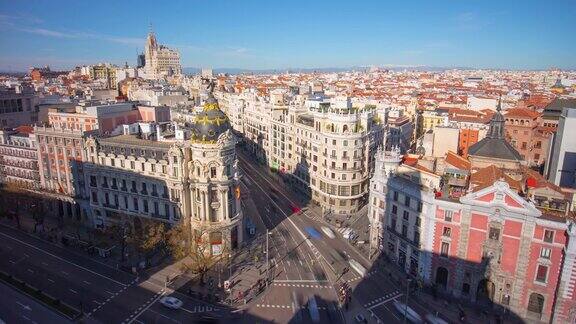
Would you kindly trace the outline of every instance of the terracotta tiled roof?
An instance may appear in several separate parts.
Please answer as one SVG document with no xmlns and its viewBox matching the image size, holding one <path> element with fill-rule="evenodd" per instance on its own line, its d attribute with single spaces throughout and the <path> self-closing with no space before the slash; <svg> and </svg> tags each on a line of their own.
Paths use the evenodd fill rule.
<svg viewBox="0 0 576 324">
<path fill-rule="evenodd" d="M 489 166 L 481 169 L 479 169 L 471 175 L 470 182 L 471 187 L 474 192 L 493 185 L 495 181 L 501 179 L 508 183 L 512 189 L 518 191 L 522 191 L 522 186 L 521 182 L 515 180 L 509 176 L 505 174 L 502 170 L 494 165 Z"/>
<path fill-rule="evenodd" d="M 537 118 L 541 115 L 540 114 L 534 111 L 524 108 L 513 108 L 507 110 L 505 116 L 508 117 L 514 117 L 529 118 L 533 119 Z"/>
<path fill-rule="evenodd" d="M 470 168 L 470 162 L 466 159 L 462 157 L 451 151 L 448 151 L 445 158 L 445 163 L 450 164 L 450 165 L 462 170 L 469 170 Z"/>
</svg>

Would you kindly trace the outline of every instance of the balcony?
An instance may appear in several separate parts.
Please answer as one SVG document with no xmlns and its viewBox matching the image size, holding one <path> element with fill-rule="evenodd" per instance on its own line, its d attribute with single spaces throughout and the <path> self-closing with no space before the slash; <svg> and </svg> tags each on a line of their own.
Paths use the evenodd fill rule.
<svg viewBox="0 0 576 324">
<path fill-rule="evenodd" d="M 142 190 L 141 189 L 140 194 L 144 195 L 148 195 L 148 191 L 146 190 Z"/>
<path fill-rule="evenodd" d="M 109 188 L 107 182 L 103 182 L 102 184 L 102 188 Z"/>
<path fill-rule="evenodd" d="M 108 203 L 104 203 L 103 206 L 104 207 L 114 209 L 118 209 L 118 205 L 113 205 Z"/>
<path fill-rule="evenodd" d="M 132 188 L 131 188 L 130 192 L 133 193 L 137 193 L 137 189 L 134 187 Z"/>
<path fill-rule="evenodd" d="M 124 186 L 119 189 L 122 191 L 127 191 L 127 187 Z"/>
</svg>

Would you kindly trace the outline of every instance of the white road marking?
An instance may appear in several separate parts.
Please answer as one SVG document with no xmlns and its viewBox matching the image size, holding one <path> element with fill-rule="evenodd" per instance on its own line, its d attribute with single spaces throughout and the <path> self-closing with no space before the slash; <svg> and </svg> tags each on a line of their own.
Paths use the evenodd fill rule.
<svg viewBox="0 0 576 324">
<path fill-rule="evenodd" d="M 91 285 L 91 283 L 87 281 L 83 281 L 85 284 L 90 285 Z"/>
<path fill-rule="evenodd" d="M 20 243 L 36 250 L 53 257 L 64 262 L 77 267 L 78 268 L 91 273 L 97 276 L 101 277 L 118 284 L 122 286 L 126 286 L 126 285 L 122 283 L 107 276 L 101 274 L 89 269 L 70 261 L 51 253 L 43 250 L 35 246 L 15 238 L 8 235 L 4 233 L 0 233 L 3 236 Z M 24 256 L 28 257 L 25 253 Z"/>
<path fill-rule="evenodd" d="M 28 272 L 33 273 L 34 273 L 34 271 L 30 269 L 27 269 Z"/>
<path fill-rule="evenodd" d="M 144 312 L 148 309 L 158 300 L 162 297 L 165 293 L 164 289 L 162 289 L 154 300 L 147 305 L 146 307 L 136 314 L 135 314 L 134 318 L 126 322 L 129 324 L 131 323 Z"/>
<path fill-rule="evenodd" d="M 49 265 L 45 262 L 41 262 L 41 263 L 43 266 L 47 266 Z"/>
<path fill-rule="evenodd" d="M 71 291 L 73 293 L 77 294 L 77 291 L 73 290 L 74 289 L 69 289 L 69 291 Z"/>
<path fill-rule="evenodd" d="M 24 309 L 30 311 L 31 311 L 31 307 L 27 305 L 21 303 L 17 301 L 16 303 Z"/>
<path fill-rule="evenodd" d="M 69 275 L 69 273 L 64 271 L 61 271 L 61 273 L 65 275 Z"/>
<path fill-rule="evenodd" d="M 48 278 L 47 281 L 52 282 L 50 283 L 54 283 L 54 280 Z"/>
<path fill-rule="evenodd" d="M 399 294 L 395 296 L 387 299 L 371 306 L 366 309 L 371 310 L 381 305 L 389 302 L 396 299 L 397 298 L 403 295 L 401 294 Z"/>
</svg>

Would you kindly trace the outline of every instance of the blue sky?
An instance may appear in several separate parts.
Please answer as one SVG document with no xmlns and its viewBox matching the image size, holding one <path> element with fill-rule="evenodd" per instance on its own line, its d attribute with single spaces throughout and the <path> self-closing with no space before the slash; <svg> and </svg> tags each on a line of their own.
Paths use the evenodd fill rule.
<svg viewBox="0 0 576 324">
<path fill-rule="evenodd" d="M 576 68 L 576 1 L 478 1 L 474 0 L 398 1 L 294 1 L 143 1 L 30 1 L 0 0 L 0 70 L 26 70 L 31 66 L 49 65 L 56 68 L 69 68 L 77 65 L 104 62 L 135 64 L 137 52 L 143 49 L 145 37 L 151 23 L 160 43 L 177 48 L 181 53 L 183 67 L 224 67 L 258 69 L 279 68 L 337 67 L 379 65 L 424 65 L 428 66 L 525 69 Z"/>
</svg>

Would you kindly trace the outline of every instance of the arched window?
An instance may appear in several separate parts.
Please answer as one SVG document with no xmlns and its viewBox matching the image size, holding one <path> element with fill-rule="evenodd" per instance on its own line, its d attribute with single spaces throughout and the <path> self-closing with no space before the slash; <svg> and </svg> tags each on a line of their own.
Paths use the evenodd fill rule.
<svg viewBox="0 0 576 324">
<path fill-rule="evenodd" d="M 347 132 L 348 130 L 348 125 L 344 125 L 343 128 L 343 132 Z"/>
<path fill-rule="evenodd" d="M 535 317 L 539 319 L 541 317 L 544 305 L 544 297 L 540 294 L 536 293 L 532 293 L 530 296 L 527 308 L 528 311 L 530 316 Z"/>
</svg>

